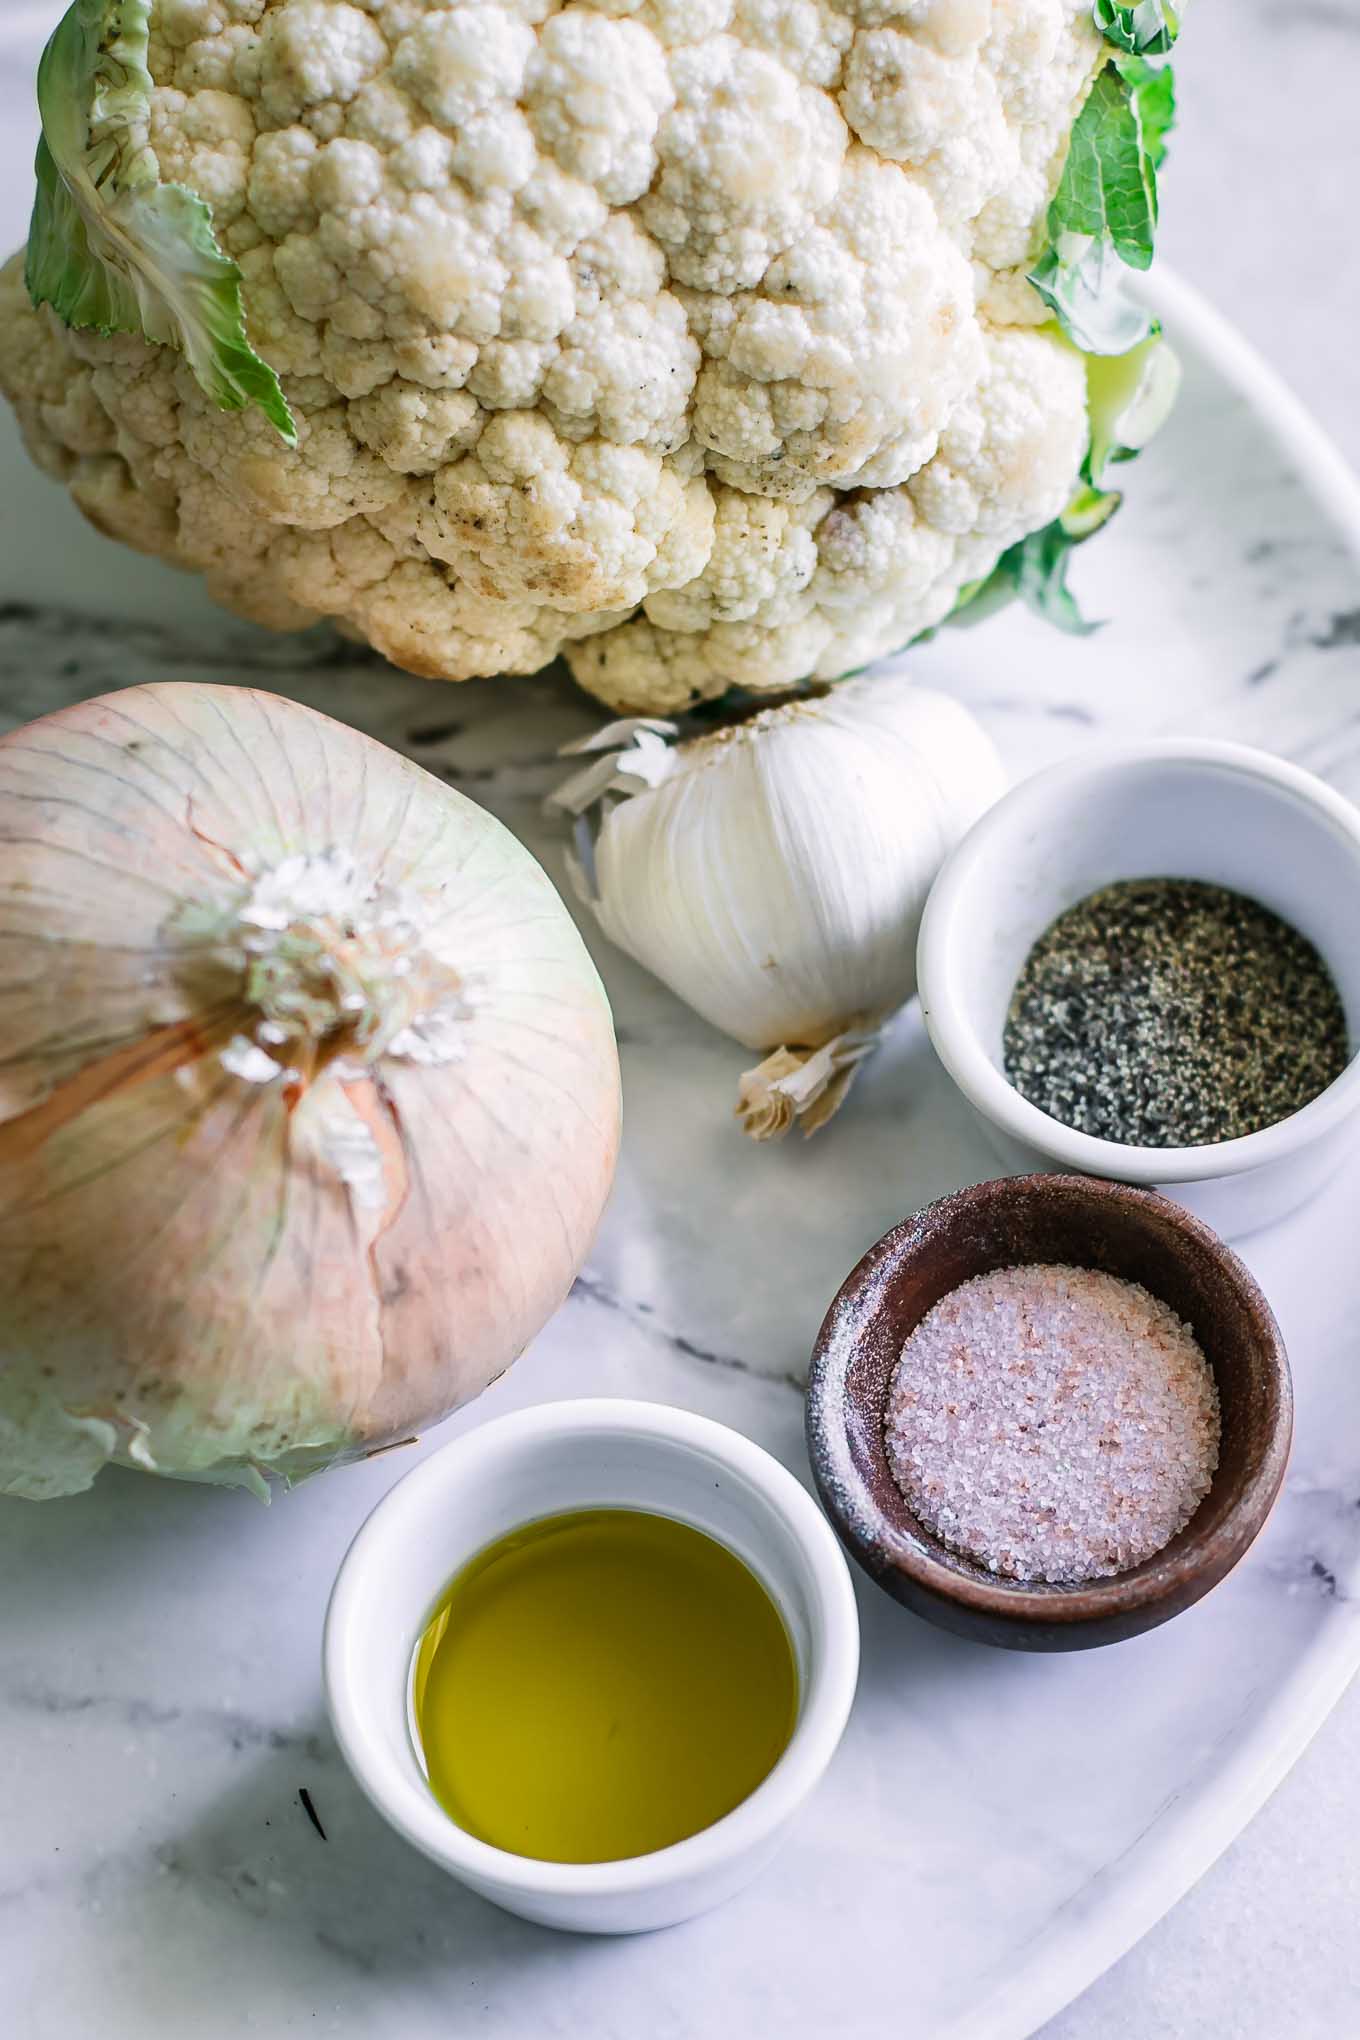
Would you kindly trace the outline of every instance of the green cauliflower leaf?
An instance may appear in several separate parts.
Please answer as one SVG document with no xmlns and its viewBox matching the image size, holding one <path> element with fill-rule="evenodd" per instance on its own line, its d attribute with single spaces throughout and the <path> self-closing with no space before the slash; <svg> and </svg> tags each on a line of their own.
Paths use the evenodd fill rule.
<svg viewBox="0 0 1360 2040">
<path fill-rule="evenodd" d="M 223 254 L 214 234 L 210 207 L 185 187 L 162 181 L 149 138 L 151 78 L 146 62 L 151 0 L 75 0 L 46 47 L 37 75 L 42 131 L 36 159 L 37 192 L 29 238 L 26 283 L 34 305 L 49 304 L 69 326 L 137 335 L 182 352 L 202 390 L 222 409 L 234 412 L 256 404 L 288 443 L 297 444 L 296 427 L 276 374 L 253 350 L 247 338 L 239 267 Z"/>
<path fill-rule="evenodd" d="M 1047 622 L 1070 634 L 1088 635 L 1100 626 L 1084 617 L 1066 581 L 1073 550 L 1102 527 L 1121 505 L 1121 494 L 1081 484 L 1058 519 L 1021 540 L 1004 552 L 989 575 L 962 590 L 948 623 L 970 625 L 983 620 L 1017 597 Z"/>
<path fill-rule="evenodd" d="M 1180 26 L 1178 10 L 1166 0 L 1138 0 L 1138 4 L 1120 4 L 1120 0 L 1096 0 L 1092 11 L 1095 25 L 1102 35 L 1122 52 L 1138 55 L 1167 53 L 1176 41 Z"/>
<path fill-rule="evenodd" d="M 1124 295 L 1120 273 L 1125 266 L 1144 271 L 1151 264 L 1157 218 L 1157 173 L 1175 115 L 1174 82 L 1169 67 L 1154 67 L 1139 55 L 1114 58 L 1098 75 L 1074 127 L 1065 166 L 1047 216 L 1048 246 L 1029 279 L 1074 342 L 1086 353 L 1121 354 L 1143 341 L 1155 328 L 1148 314 Z"/>
</svg>

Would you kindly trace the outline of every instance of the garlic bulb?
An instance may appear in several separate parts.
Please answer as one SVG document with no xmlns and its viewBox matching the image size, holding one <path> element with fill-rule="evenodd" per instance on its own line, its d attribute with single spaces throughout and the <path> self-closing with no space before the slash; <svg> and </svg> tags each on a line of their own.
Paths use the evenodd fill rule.
<svg viewBox="0 0 1360 2040">
<path fill-rule="evenodd" d="M 48 717 L 0 740 L 0 1492 L 42 1497 L 85 1488 L 105 1461 L 264 1489 L 263 1474 L 299 1475 L 405 1438 L 477 1393 L 509 1364 L 569 1290 L 610 1187 L 619 1127 L 618 1066 L 606 996 L 566 909 L 534 860 L 492 817 L 400 756 L 308 709 L 240 687 L 140 686 Z"/>
<path fill-rule="evenodd" d="M 691 740 L 672 744 L 675 726 L 646 720 L 616 723 L 575 749 L 601 753 L 554 794 L 551 804 L 578 817 L 573 882 L 611 940 L 651 971 L 710 1023 L 766 1058 L 741 1080 L 737 1110 L 745 1130 L 760 1140 L 783 1135 L 796 1118 L 810 1134 L 835 1112 L 886 1021 L 915 991 L 915 941 L 927 893 L 942 860 L 1005 783 L 996 748 L 973 716 L 959 704 L 892 673 L 847 681 L 817 696 L 804 696 Z"/>
</svg>

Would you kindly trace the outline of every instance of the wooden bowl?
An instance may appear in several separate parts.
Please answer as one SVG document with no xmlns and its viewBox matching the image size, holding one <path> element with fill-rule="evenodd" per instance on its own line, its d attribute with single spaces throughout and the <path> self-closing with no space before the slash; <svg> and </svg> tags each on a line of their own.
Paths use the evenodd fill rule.
<svg viewBox="0 0 1360 2040">
<path fill-rule="evenodd" d="M 1207 1226 L 1158 1193 L 1084 1177 L 1040 1174 L 983 1183 L 938 1200 L 888 1233 L 863 1259 L 840 1291 L 818 1335 L 808 1387 L 806 1425 L 811 1465 L 824 1506 L 851 1555 L 878 1584 L 918 1615 L 971 1640 L 1022 1650 L 1074 1650 L 1126 1639 L 1158 1625 L 1200 1599 L 1232 1569 L 1260 1532 L 1283 1482 L 1292 1435 L 1293 1397 L 1287 1356 L 1273 1312 L 1244 1264 Z M 1142 1283 L 1191 1326 L 1213 1369 L 1221 1405 L 1221 1457 L 1208 1494 L 1186 1527 L 1150 1560 L 1113 1577 L 1068 1586 L 1006 1580 L 944 1547 L 913 1515 L 890 1471 L 883 1437 L 886 1396 L 904 1341 L 931 1307 L 961 1283 L 998 1267 L 1066 1262 Z"/>
</svg>

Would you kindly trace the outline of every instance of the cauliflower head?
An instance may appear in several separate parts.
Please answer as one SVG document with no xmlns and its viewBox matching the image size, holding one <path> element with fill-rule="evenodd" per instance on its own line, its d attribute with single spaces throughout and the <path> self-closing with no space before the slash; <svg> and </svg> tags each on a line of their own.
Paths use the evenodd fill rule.
<svg viewBox="0 0 1360 2040">
<path fill-rule="evenodd" d="M 34 454 L 102 531 L 203 574 L 214 597 L 245 616 L 284 630 L 329 617 L 409 671 L 448 678 L 537 669 L 562 652 L 581 683 L 611 706 L 668 713 L 737 685 L 756 691 L 846 673 L 931 627 L 1019 539 L 1055 518 L 1071 496 L 1088 442 L 1084 364 L 1027 280 L 1077 115 L 1108 53 L 1083 0 L 226 0 L 77 0 L 87 14 L 146 17 L 140 91 L 101 92 L 92 119 L 131 127 L 141 173 L 174 186 L 224 260 L 200 282 L 282 399 L 208 389 L 189 352 L 124 331 L 78 330 L 31 302 L 20 257 L 0 273 L 0 377 Z"/>
</svg>

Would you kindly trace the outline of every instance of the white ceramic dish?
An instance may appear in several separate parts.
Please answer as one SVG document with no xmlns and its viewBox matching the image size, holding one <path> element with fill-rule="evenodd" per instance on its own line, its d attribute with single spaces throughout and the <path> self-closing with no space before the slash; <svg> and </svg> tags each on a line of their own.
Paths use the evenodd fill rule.
<svg viewBox="0 0 1360 2040">
<path fill-rule="evenodd" d="M 337 1741 L 355 1777 L 379 1812 L 416 1847 L 482 1896 L 527 1919 L 578 1932 L 629 1933 L 676 1924 L 727 1899 L 762 1869 L 835 1754 L 855 1695 L 859 1650 L 857 1613 L 846 1562 L 827 1520 L 800 1484 L 769 1454 L 729 1428 L 666 1405 L 604 1398 L 542 1405 L 479 1427 L 435 1453 L 388 1494 L 358 1534 L 339 1572 L 327 1616 L 323 1654 L 327 1696 Z M 691 1523 L 732 1549 L 762 1581 L 780 1609 L 794 1649 L 799 1679 L 799 1713 L 790 1742 L 773 1770 L 741 1805 L 713 1825 L 669 1848 L 628 1860 L 595 1864 L 550 1863 L 518 1856 L 486 1844 L 458 1827 L 434 1800 L 409 1721 L 410 1672 L 416 1645 L 448 1580 L 479 1550 L 524 1523 L 574 1508 L 637 1507 Z"/>
<path fill-rule="evenodd" d="M 570 1395 L 649 1396 L 720 1418 L 805 1475 L 797 1386 L 815 1326 L 850 1265 L 904 1211 L 997 1170 L 981 1131 L 911 1015 L 864 1069 L 838 1123 L 811 1142 L 761 1148 L 735 1137 L 728 1118 L 738 1054 L 618 955 L 596 944 L 622 1035 L 629 1117 L 617 1190 L 589 1270 L 569 1305 L 500 1384 L 421 1446 L 313 1481 L 264 1510 L 237 1497 L 124 1475 L 54 1509 L 0 1500 L 6 1628 L 0 1675 L 0 1737 L 8 1762 L 0 1959 L 25 2040 L 231 2040 L 328 2028 L 337 2040 L 525 2040 L 525 2034 L 869 2036 L 909 2029 L 916 2040 L 1022 2040 L 1100 1974 L 1204 1872 L 1280 1781 L 1360 1664 L 1360 1375 L 1354 1362 L 1360 1155 L 1306 1208 L 1243 1243 L 1294 1355 L 1298 1401 L 1292 1471 L 1270 1524 L 1241 1567 L 1204 1602 L 1150 1637 L 1056 1662 L 976 1649 L 917 1624 L 865 1583 L 861 1685 L 840 1754 L 769 1870 L 732 1902 L 662 1937 L 574 1945 L 484 1904 L 392 1832 L 353 1783 L 323 1719 L 317 1667 L 319 1609 L 357 1523 L 417 1457 L 513 1408 Z M 1126 509 L 1075 561 L 1072 582 L 1101 635 L 1069 640 L 1017 609 L 912 653 L 918 672 L 980 713 L 1017 778 L 1099 741 L 1228 735 L 1296 759 L 1360 799 L 1360 647 L 1354 643 L 1360 491 L 1333 449 L 1245 343 L 1190 292 L 1162 281 L 1156 302 L 1187 371 L 1174 428 L 1126 471 Z M 597 726 L 601 715 L 565 688 L 510 681 L 443 689 L 306 640 L 275 639 L 224 618 L 192 580 L 100 540 L 25 459 L 0 415 L 0 721 L 16 721 L 127 680 L 236 674 L 362 726 L 489 804 L 553 867 L 561 847 L 538 808 L 560 766 L 552 751 Z M 1206 1912 L 1212 1958 L 1196 1967 L 1184 1935 L 1163 1944 L 1167 1970 L 1127 2014 L 1140 2032 L 1166 2017 L 1198 2035 L 1243 2017 L 1257 1976 L 1276 1989 L 1288 1962 L 1251 1939 L 1298 1861 L 1315 1866 L 1316 1933 L 1343 1947 L 1356 1860 L 1353 1780 L 1316 1773 L 1264 1843 L 1249 1835 Z M 0 120 L 0 214 L 17 242 L 30 188 L 31 136 Z M 298 1789 L 308 1788 L 328 1840 L 304 1816 Z"/>
<path fill-rule="evenodd" d="M 1227 1236 L 1239 1236 L 1281 1218 L 1318 1192 L 1359 1137 L 1360 1058 L 1310 1104 L 1274 1126 L 1216 1146 L 1145 1149 L 1103 1140 L 1060 1124 L 1021 1095 L 1002 1073 L 1002 1036 L 1011 993 L 1032 944 L 1059 914 L 1097 889 L 1122 879 L 1173 875 L 1220 884 L 1261 901 L 1311 938 L 1334 972 L 1355 1038 L 1360 1019 L 1360 810 L 1314 775 L 1258 750 L 1234 744 L 1170 739 L 1151 744 L 1095 747 L 1022 782 L 981 818 L 950 857 L 933 888 L 919 935 L 918 972 L 922 1015 L 940 1060 L 973 1106 L 999 1156 L 1013 1170 L 1073 1170 L 1164 1190 Z"/>
</svg>

